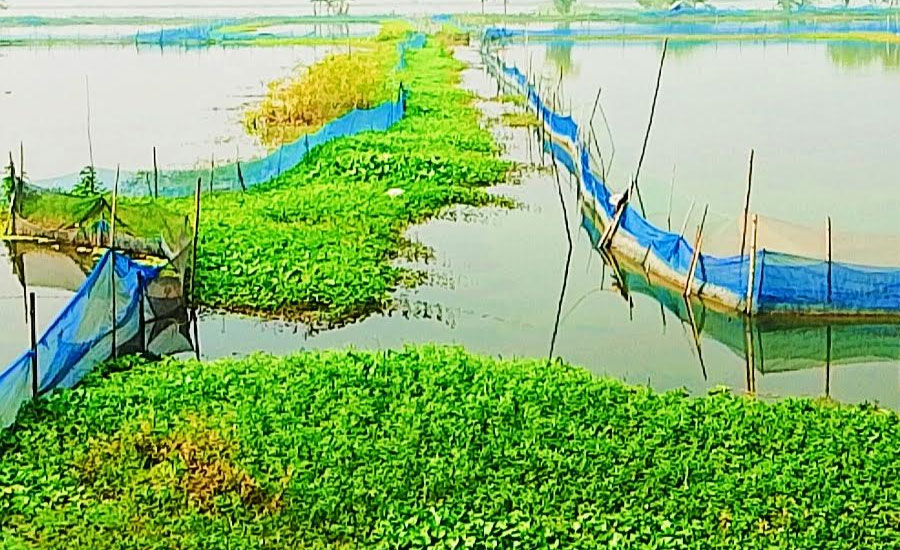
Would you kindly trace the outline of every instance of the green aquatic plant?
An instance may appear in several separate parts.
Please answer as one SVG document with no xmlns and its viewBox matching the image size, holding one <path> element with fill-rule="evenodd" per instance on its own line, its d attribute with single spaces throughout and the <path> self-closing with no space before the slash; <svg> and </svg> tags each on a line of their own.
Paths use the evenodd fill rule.
<svg viewBox="0 0 900 550">
<path fill-rule="evenodd" d="M 206 306 L 331 324 L 343 322 L 390 306 L 391 291 L 410 279 L 408 272 L 392 263 L 407 245 L 403 233 L 408 226 L 425 220 L 451 204 L 481 205 L 499 202 L 482 188 L 505 181 L 511 165 L 498 157 L 499 149 L 489 131 L 482 126 L 471 95 L 457 87 L 463 66 L 440 41 L 430 39 L 425 49 L 407 52 L 407 67 L 400 75 L 410 91 L 406 116 L 386 132 L 370 132 L 336 140 L 312 150 L 297 168 L 248 192 L 204 195 L 197 277 L 198 298 Z M 191 201 L 179 200 L 178 207 L 186 214 L 192 210 Z"/>
<path fill-rule="evenodd" d="M 748 549 L 895 548 L 900 542 L 898 522 L 900 419 L 894 412 L 799 399 L 768 403 L 720 392 L 693 398 L 680 391 L 661 394 L 594 376 L 582 369 L 534 360 L 500 360 L 472 355 L 458 348 L 411 347 L 398 351 L 367 352 L 353 351 L 309 352 L 282 359 L 264 355 L 209 363 L 126 359 L 92 373 L 78 389 L 59 391 L 24 409 L 16 425 L 0 433 L 0 547 L 88 549 L 177 547 L 182 548 L 400 548 L 404 549 L 543 548 L 737 548 Z"/>
</svg>

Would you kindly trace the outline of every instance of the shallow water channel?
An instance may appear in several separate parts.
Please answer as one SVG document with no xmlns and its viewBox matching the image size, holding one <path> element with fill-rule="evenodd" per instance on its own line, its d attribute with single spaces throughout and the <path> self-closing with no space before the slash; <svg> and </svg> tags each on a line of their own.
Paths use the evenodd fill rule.
<svg viewBox="0 0 900 550">
<path fill-rule="evenodd" d="M 397 293 L 397 310 L 333 330 L 313 334 L 300 325 L 217 313 L 202 314 L 198 326 L 200 354 L 208 359 L 265 351 L 284 354 L 303 349 L 340 347 L 379 348 L 422 342 L 458 343 L 473 351 L 497 355 L 548 357 L 563 285 L 565 284 L 554 356 L 601 374 L 663 390 L 683 387 L 696 395 L 723 384 L 742 392 L 752 382 L 762 396 L 830 396 L 845 402 L 873 401 L 900 409 L 900 325 L 778 327 L 754 325 L 754 372 L 748 375 L 742 322 L 693 306 L 693 323 L 663 295 L 649 296 L 633 276 L 623 292 L 622 280 L 594 249 L 590 224 L 583 219 L 575 187 L 565 175 L 558 186 L 550 171 L 525 170 L 520 183 L 496 187 L 491 191 L 515 199 L 522 206 L 514 210 L 455 208 L 439 218 L 409 230 L 409 236 L 434 249 L 434 260 L 417 266 L 432 275 L 432 283 Z M 757 209 L 801 222 L 818 218 L 817 207 L 845 223 L 857 220 L 870 231 L 889 230 L 889 215 L 900 203 L 900 189 L 893 188 L 890 174 L 900 146 L 887 139 L 899 116 L 884 107 L 900 76 L 880 61 L 847 64 L 837 61 L 826 44 L 782 44 L 704 45 L 673 56 L 666 68 L 663 92 L 645 167 L 648 202 L 666 202 L 674 163 L 677 190 L 685 195 L 697 194 L 726 211 L 740 208 L 749 146 L 759 150 L 759 184 L 753 200 Z M 659 51 L 656 45 L 608 44 L 572 47 L 570 68 L 564 70 L 564 88 L 585 80 L 585 93 L 570 92 L 575 113 L 594 98 L 598 84 L 604 86 L 604 106 L 611 123 L 618 153 L 613 179 L 634 169 L 646 120 Z M 537 143 L 528 132 L 492 126 L 513 159 L 538 162 Z M 464 85 L 487 99 L 496 92 L 496 85 L 478 66 L 478 55 L 468 50 L 460 54 L 477 66 L 464 74 Z M 554 44 L 512 48 L 509 54 L 537 64 Z M 21 300 L 0 301 L 0 316 L 22 315 Z M 808 79 L 822 78 L 822 86 L 800 86 L 804 70 Z M 493 118 L 502 107 L 486 102 L 483 109 Z M 838 205 L 849 211 L 838 217 Z M 567 228 L 573 244 L 569 255 Z"/>
</svg>

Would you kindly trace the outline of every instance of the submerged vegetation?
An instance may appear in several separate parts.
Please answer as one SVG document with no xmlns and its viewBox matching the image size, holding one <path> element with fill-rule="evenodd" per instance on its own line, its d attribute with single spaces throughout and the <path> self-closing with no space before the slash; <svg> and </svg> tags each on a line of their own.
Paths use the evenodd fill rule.
<svg viewBox="0 0 900 550">
<path fill-rule="evenodd" d="M 161 542 L 180 548 L 804 548 L 893 548 L 900 542 L 897 501 L 900 496 L 900 474 L 895 456 L 900 439 L 900 420 L 894 413 L 796 399 L 771 404 L 721 393 L 692 399 L 679 392 L 660 394 L 592 376 L 582 369 L 537 361 L 502 361 L 470 355 L 459 349 L 423 347 L 393 352 L 320 352 L 281 358 L 262 356 L 206 364 L 168 360 L 153 365 L 127 359 L 90 375 L 81 388 L 59 392 L 26 408 L 16 426 L 0 434 L 0 546 L 18 548 L 158 548 Z"/>
<path fill-rule="evenodd" d="M 481 188 L 505 181 L 510 164 L 498 158 L 498 148 L 489 131 L 482 127 L 470 94 L 457 87 L 463 63 L 454 59 L 440 35 L 429 39 L 424 49 L 407 51 L 405 68 L 397 75 L 409 88 L 406 117 L 386 132 L 370 132 L 334 141 L 313 150 L 294 170 L 245 194 L 234 193 L 214 194 L 204 199 L 197 279 L 198 299 L 208 306 L 329 323 L 341 322 L 389 306 L 390 290 L 416 277 L 391 263 L 408 245 L 402 233 L 410 225 L 424 220 L 454 203 L 481 205 L 498 201 Z M 188 201 L 182 201 L 182 210 L 189 211 Z"/>
</svg>

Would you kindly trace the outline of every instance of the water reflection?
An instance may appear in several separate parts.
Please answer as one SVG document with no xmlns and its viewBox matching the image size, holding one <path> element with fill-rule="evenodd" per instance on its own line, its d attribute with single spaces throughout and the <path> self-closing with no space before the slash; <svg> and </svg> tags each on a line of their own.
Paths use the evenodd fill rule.
<svg viewBox="0 0 900 550">
<path fill-rule="evenodd" d="M 836 41 L 828 43 L 827 52 L 832 62 L 839 67 L 852 70 L 879 66 L 884 69 L 893 70 L 900 68 L 900 44 L 892 43 L 875 43 L 859 41 Z"/>
<path fill-rule="evenodd" d="M 652 298 L 660 304 L 662 324 L 666 323 L 666 312 L 674 315 L 692 337 L 700 366 L 706 378 L 706 367 L 703 357 L 703 340 L 712 339 L 723 345 L 746 363 L 746 391 L 756 391 L 756 373 L 763 375 L 821 368 L 825 370 L 823 394 L 830 395 L 831 367 L 900 360 L 900 324 L 888 321 L 864 322 L 843 319 L 748 317 L 736 312 L 713 308 L 696 298 L 685 299 L 680 290 L 652 278 L 637 266 L 597 249 L 601 230 L 591 210 L 584 205 L 582 209 L 582 228 L 589 235 L 591 243 L 604 263 L 617 290 L 630 303 L 632 294 L 639 294 Z"/>
<path fill-rule="evenodd" d="M 3 350 L 0 356 L 0 369 L 29 346 L 29 322 L 27 312 L 27 297 L 32 291 L 37 295 L 38 331 L 39 335 L 60 315 L 71 298 L 84 282 L 99 258 L 91 252 L 19 242 L 6 242 L 4 254 L 0 254 L 0 268 L 5 266 L 0 303 L 0 315 L 6 320 L 7 329 L 0 340 Z M 144 351 L 153 356 L 161 356 L 193 351 L 195 347 L 190 332 L 189 318 L 182 291 L 181 277 L 170 270 L 164 270 L 160 276 L 149 285 L 144 303 L 145 332 L 142 339 L 140 334 L 119 346 L 120 354 Z"/>
</svg>

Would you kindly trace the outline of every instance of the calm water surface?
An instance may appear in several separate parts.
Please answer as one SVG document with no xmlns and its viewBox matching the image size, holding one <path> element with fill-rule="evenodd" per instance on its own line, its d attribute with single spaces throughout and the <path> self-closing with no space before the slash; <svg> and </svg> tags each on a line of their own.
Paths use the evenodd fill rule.
<svg viewBox="0 0 900 550">
<path fill-rule="evenodd" d="M 440 218 L 410 229 L 409 236 L 433 248 L 436 258 L 420 267 L 432 275 L 433 283 L 397 293 L 398 311 L 315 335 L 299 325 L 214 313 L 202 315 L 199 327 L 200 352 L 205 359 L 241 355 L 261 350 L 284 354 L 303 349 L 355 346 L 362 348 L 393 347 L 416 342 L 461 343 L 473 351 L 505 356 L 548 356 L 562 287 L 566 285 L 554 355 L 602 374 L 664 390 L 684 387 L 697 395 L 722 384 L 740 391 L 748 386 L 741 323 L 695 307 L 693 326 L 676 306 L 670 309 L 633 286 L 625 296 L 614 284 L 613 271 L 593 249 L 591 234 L 581 215 L 575 188 L 565 176 L 559 186 L 549 172 L 526 171 L 520 184 L 496 187 L 492 192 L 516 199 L 522 207 L 514 210 L 455 208 Z M 657 119 L 644 170 L 645 198 L 655 213 L 667 200 L 673 164 L 676 168 L 676 189 L 683 197 L 698 196 L 726 214 L 740 208 L 748 149 L 755 146 L 759 154 L 758 183 L 753 207 L 774 216 L 814 222 L 827 212 L 843 223 L 856 222 L 872 231 L 887 231 L 900 194 L 890 183 L 899 146 L 888 139 L 900 116 L 885 108 L 899 76 L 878 57 L 847 62 L 825 44 L 708 45 L 674 53 L 667 64 Z M 829 327 L 780 328 L 755 327 L 754 377 L 757 390 L 766 396 L 829 395 L 846 402 L 874 401 L 900 409 L 900 327 L 888 325 L 863 328 Z M 660 50 L 656 45 L 612 44 L 579 46 L 567 53 L 573 62 L 563 73 L 563 92 L 576 113 L 590 107 L 598 86 L 604 86 L 604 105 L 613 129 L 617 152 L 613 179 L 627 177 L 636 165 Z M 513 159 L 537 160 L 536 144 L 527 131 L 495 130 Z M 510 48 L 509 59 L 550 65 L 553 45 Z M 497 87 L 478 67 L 465 73 L 465 86 L 487 98 Z M 21 315 L 21 303 L 11 301 L 0 313 Z M 826 367 L 826 333 L 833 339 L 831 367 Z M 498 107 L 490 104 L 485 110 L 495 116 Z M 569 252 L 567 228 L 574 244 Z"/>
</svg>

